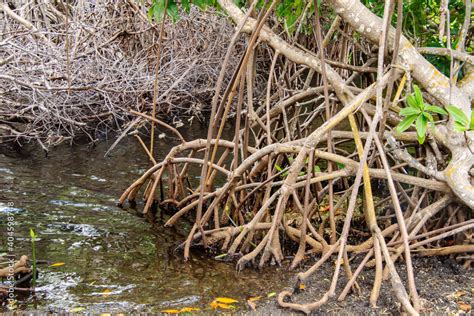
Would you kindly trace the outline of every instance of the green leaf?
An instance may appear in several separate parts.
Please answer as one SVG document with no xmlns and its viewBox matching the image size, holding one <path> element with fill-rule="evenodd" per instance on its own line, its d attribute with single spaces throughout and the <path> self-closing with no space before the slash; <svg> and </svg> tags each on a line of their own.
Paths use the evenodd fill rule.
<svg viewBox="0 0 474 316">
<path fill-rule="evenodd" d="M 209 4 L 209 1 L 203 0 L 193 0 L 192 3 L 197 6 L 201 9 L 205 9 Z"/>
<path fill-rule="evenodd" d="M 167 13 L 171 18 L 173 23 L 177 22 L 179 19 L 180 18 L 179 11 L 177 4 L 172 0 L 168 0 L 168 4 Z"/>
<path fill-rule="evenodd" d="M 413 84 L 414 93 L 415 99 L 417 104 L 420 109 L 423 109 L 424 105 L 423 99 L 421 91 L 417 85 L 415 84 Z"/>
<path fill-rule="evenodd" d="M 468 130 L 468 127 L 466 126 L 461 124 L 460 122 L 456 121 L 454 123 L 454 130 L 460 132 L 464 132 Z"/>
<path fill-rule="evenodd" d="M 339 169 L 344 169 L 345 168 L 345 164 L 337 162 L 337 165 Z"/>
<path fill-rule="evenodd" d="M 408 129 L 411 126 L 418 116 L 416 115 L 410 115 L 412 116 L 407 116 L 404 120 L 400 122 L 396 128 L 397 133 L 401 133 Z"/>
<path fill-rule="evenodd" d="M 434 124 L 434 120 L 432 115 L 430 113 L 426 112 L 422 112 L 422 115 L 429 121 Z"/>
<path fill-rule="evenodd" d="M 153 19 L 155 4 L 154 4 L 148 9 L 147 16 L 148 14 L 148 18 L 150 21 L 150 23 Z"/>
<path fill-rule="evenodd" d="M 470 129 L 473 130 L 474 130 L 474 110 L 471 111 L 471 116 Z"/>
<path fill-rule="evenodd" d="M 444 115 L 448 115 L 448 113 L 442 108 L 438 106 L 428 105 L 424 107 L 426 111 L 430 111 L 439 114 Z"/>
<path fill-rule="evenodd" d="M 276 168 L 278 172 L 281 172 L 283 169 L 277 164 L 275 164 L 275 168 Z"/>
<path fill-rule="evenodd" d="M 464 112 L 459 108 L 455 106 L 451 105 L 447 106 L 446 109 L 454 119 L 456 123 L 457 122 L 461 125 L 467 127 L 469 124 L 469 120 Z"/>
<path fill-rule="evenodd" d="M 156 22 L 160 22 L 163 19 L 164 15 L 164 2 L 163 0 L 159 0 L 159 1 L 155 3 L 153 11 L 153 16 Z"/>
<path fill-rule="evenodd" d="M 399 113 L 400 116 L 404 116 L 417 115 L 420 113 L 420 110 L 416 108 L 412 107 L 408 107 L 401 109 Z"/>
<path fill-rule="evenodd" d="M 415 95 L 408 95 L 406 99 L 408 106 L 415 109 L 420 109 L 421 111 L 421 107 L 418 106 L 416 99 L 414 96 Z"/>
<path fill-rule="evenodd" d="M 427 127 L 427 120 L 425 116 L 424 115 L 420 115 L 416 120 L 416 128 L 418 140 L 420 144 L 423 144 L 425 140 Z"/>
<path fill-rule="evenodd" d="M 30 228 L 30 237 L 33 239 L 37 237 L 37 236 L 32 228 L 31 230 Z"/>
<path fill-rule="evenodd" d="M 190 11 L 190 1 L 188 0 L 181 0 L 181 4 L 183 9 L 186 13 L 189 13 Z"/>
<path fill-rule="evenodd" d="M 316 165 L 314 167 L 314 172 L 319 172 L 320 174 L 321 171 L 320 167 Z"/>
</svg>

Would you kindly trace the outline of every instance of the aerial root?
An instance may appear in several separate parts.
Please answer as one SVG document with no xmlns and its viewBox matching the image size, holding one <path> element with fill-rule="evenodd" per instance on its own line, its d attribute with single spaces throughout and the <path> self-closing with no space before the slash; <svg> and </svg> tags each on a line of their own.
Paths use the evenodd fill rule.
<svg viewBox="0 0 474 316">
<path fill-rule="evenodd" d="M 323 295 L 306 305 L 293 302 L 296 293 L 285 291 L 278 296 L 280 306 L 308 313 L 319 308 L 332 298 L 345 299 L 351 290 L 360 291 L 357 280 L 364 269 L 375 268 L 370 298 L 370 305 L 376 307 L 383 282 L 389 278 L 396 297 L 405 312 L 416 316 L 420 310 L 412 261 L 412 255 L 465 254 L 474 251 L 470 245 L 472 227 L 470 207 L 471 186 L 465 184 L 472 179 L 464 171 L 472 166 L 472 159 L 463 148 L 454 148 L 438 129 L 427 135 L 427 142 L 421 146 L 415 132 L 393 132 L 400 120 L 397 107 L 410 73 L 401 71 L 401 65 L 383 71 L 384 49 L 380 49 L 376 83 L 366 82 L 356 89 L 350 89 L 348 82 L 355 83 L 356 72 L 346 78 L 309 52 L 289 44 L 264 24 L 276 2 L 252 18 L 253 5 L 245 14 L 231 0 L 218 0 L 221 6 L 237 24 L 237 30 L 248 33 L 247 44 L 238 67 L 232 68 L 232 78 L 223 92 L 223 74 L 227 69 L 227 58 L 223 62 L 213 101 L 207 138 L 184 142 L 172 148 L 164 160 L 155 164 L 130 186 L 120 198 L 120 203 L 135 199 L 146 185 L 144 213 L 150 213 L 150 205 L 155 201 L 164 210 L 167 205 L 178 206 L 174 211 L 163 216 L 164 226 L 179 225 L 184 218 L 194 223 L 181 247 L 187 260 L 192 246 L 197 245 L 217 250 L 237 259 L 237 269 L 241 270 L 251 264 L 259 268 L 269 264 L 283 264 L 290 257 L 290 268 L 295 269 L 303 262 L 317 260 L 308 270 L 298 273 L 298 284 L 303 284 L 320 272 L 322 265 L 335 265 L 330 286 Z M 257 40 L 267 43 L 264 52 L 271 62 L 262 103 L 257 106 L 254 88 L 257 60 L 261 53 Z M 233 132 L 223 140 L 225 127 L 233 104 L 236 109 L 237 117 Z M 396 268 L 397 261 L 403 259 L 406 264 L 406 278 L 401 277 Z M 342 266 L 347 282 L 343 288 L 338 287 Z M 309 88 L 316 74 L 322 86 Z M 201 172 L 198 180 L 191 167 L 196 165 Z M 383 90 L 388 92 L 386 105 L 381 98 Z M 339 47 L 337 42 L 334 51 L 347 51 L 348 47 Z M 391 90 L 397 90 L 393 103 L 390 94 Z M 460 185 L 469 188 L 464 196 Z M 233 52 L 231 46 L 225 57 Z"/>
</svg>

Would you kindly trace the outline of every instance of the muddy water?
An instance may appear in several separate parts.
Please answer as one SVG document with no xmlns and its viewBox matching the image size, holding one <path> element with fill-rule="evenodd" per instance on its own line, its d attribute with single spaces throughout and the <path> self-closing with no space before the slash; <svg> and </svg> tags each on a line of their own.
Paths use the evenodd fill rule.
<svg viewBox="0 0 474 316">
<path fill-rule="evenodd" d="M 31 255 L 29 228 L 34 229 L 39 237 L 37 241 L 37 259 L 52 263 L 65 262 L 62 266 L 52 267 L 47 264 L 41 265 L 36 296 L 31 297 L 20 303 L 19 308 L 29 311 L 35 310 L 59 312 L 80 308 L 90 312 L 154 312 L 171 308 L 194 307 L 207 308 L 214 297 L 221 296 L 232 297 L 244 302 L 247 297 L 267 294 L 279 290 L 288 283 L 289 274 L 278 268 L 270 268 L 262 273 L 249 270 L 237 273 L 233 264 L 219 262 L 207 256 L 194 253 L 190 262 L 184 263 L 180 255 L 173 252 L 179 240 L 184 236 L 172 229 L 154 229 L 144 220 L 116 207 L 117 198 L 129 183 L 150 166 L 135 139 L 124 139 L 109 158 L 104 158 L 104 154 L 114 140 L 99 142 L 94 148 L 88 145 L 63 145 L 52 150 L 47 158 L 37 147 L 27 146 L 19 151 L 8 147 L 0 147 L 0 253 L 6 252 L 6 213 L 14 214 L 15 236 L 14 253 Z M 163 157 L 174 143 L 171 139 L 164 139 L 157 144 L 159 156 Z M 183 132 L 185 137 L 191 139 L 191 135 L 203 135 L 206 127 L 194 125 Z M 13 207 L 8 206 L 7 202 L 14 203 Z"/>
</svg>

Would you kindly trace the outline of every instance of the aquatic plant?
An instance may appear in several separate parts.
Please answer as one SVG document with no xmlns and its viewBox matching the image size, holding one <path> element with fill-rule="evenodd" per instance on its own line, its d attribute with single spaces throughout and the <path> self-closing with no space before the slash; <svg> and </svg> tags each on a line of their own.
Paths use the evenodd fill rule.
<svg viewBox="0 0 474 316">
<path fill-rule="evenodd" d="M 32 286 L 35 287 L 36 285 L 37 271 L 36 252 L 36 240 L 37 236 L 33 229 L 30 228 L 30 232 L 29 230 L 31 240 L 32 252 Z"/>
</svg>

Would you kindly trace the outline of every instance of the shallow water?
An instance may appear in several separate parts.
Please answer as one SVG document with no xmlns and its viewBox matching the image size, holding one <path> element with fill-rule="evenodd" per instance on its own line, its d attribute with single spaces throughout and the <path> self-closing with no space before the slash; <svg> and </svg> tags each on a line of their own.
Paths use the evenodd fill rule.
<svg viewBox="0 0 474 316">
<path fill-rule="evenodd" d="M 184 236 L 173 228 L 152 228 L 148 222 L 115 206 L 118 197 L 126 187 L 151 165 L 138 144 L 133 138 L 123 140 L 108 159 L 103 156 L 115 139 L 108 141 L 101 141 L 94 147 L 87 145 L 62 145 L 51 150 L 47 158 L 36 146 L 27 146 L 19 151 L 8 147 L 0 146 L 0 253 L 6 252 L 7 213 L 14 214 L 15 234 L 14 253 L 18 256 L 32 253 L 28 229 L 33 228 L 39 237 L 36 243 L 37 260 L 45 260 L 51 263 L 64 262 L 62 266 L 39 265 L 40 272 L 36 296 L 20 302 L 19 308 L 29 311 L 35 310 L 60 312 L 80 308 L 88 312 L 156 312 L 164 309 L 190 307 L 209 308 L 209 303 L 217 296 L 231 297 L 240 301 L 239 306 L 244 307 L 245 298 L 253 296 L 266 296 L 271 292 L 277 292 L 287 284 L 289 275 L 280 268 L 273 267 L 261 273 L 250 270 L 238 273 L 233 264 L 216 261 L 212 257 L 193 252 L 191 261 L 184 263 L 180 254 L 173 251 L 178 243 Z M 159 159 L 165 155 L 174 142 L 166 138 L 156 143 Z M 205 135 L 206 127 L 194 125 L 183 131 L 185 138 L 189 135 Z"/>
</svg>

